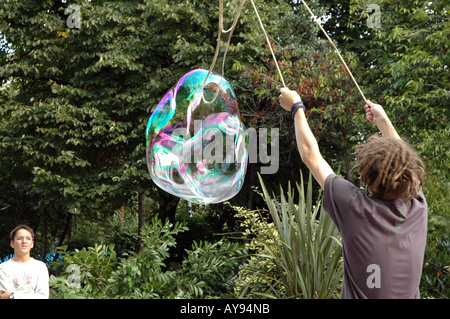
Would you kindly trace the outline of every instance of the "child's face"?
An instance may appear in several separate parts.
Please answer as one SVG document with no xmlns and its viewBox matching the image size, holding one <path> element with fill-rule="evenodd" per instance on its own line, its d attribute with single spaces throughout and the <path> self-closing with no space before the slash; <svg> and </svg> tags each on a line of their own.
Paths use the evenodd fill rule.
<svg viewBox="0 0 450 319">
<path fill-rule="evenodd" d="M 12 248 L 14 249 L 15 255 L 24 255 L 29 254 L 31 250 L 34 246 L 34 242 L 31 233 L 25 229 L 19 229 L 16 233 L 16 234 L 14 238 L 10 243 Z"/>
</svg>

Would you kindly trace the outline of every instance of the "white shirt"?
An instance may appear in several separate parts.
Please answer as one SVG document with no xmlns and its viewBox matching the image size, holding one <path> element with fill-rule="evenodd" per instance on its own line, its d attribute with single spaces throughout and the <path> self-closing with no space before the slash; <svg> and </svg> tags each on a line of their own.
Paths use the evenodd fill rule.
<svg viewBox="0 0 450 319">
<path fill-rule="evenodd" d="M 11 259 L 6 262 L 0 264 L 0 289 L 5 289 L 14 292 L 14 299 L 49 299 L 49 275 L 47 266 L 41 261 L 31 258 L 28 262 L 22 263 L 15 262 Z"/>
</svg>

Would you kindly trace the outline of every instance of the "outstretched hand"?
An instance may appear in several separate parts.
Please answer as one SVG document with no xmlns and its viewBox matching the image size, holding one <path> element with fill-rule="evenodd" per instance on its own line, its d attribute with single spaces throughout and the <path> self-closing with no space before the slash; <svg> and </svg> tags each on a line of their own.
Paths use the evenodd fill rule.
<svg viewBox="0 0 450 319">
<path fill-rule="evenodd" d="M 376 124 L 379 129 L 384 137 L 390 137 L 398 139 L 402 139 L 398 134 L 395 129 L 381 105 L 373 103 L 368 100 L 365 106 L 366 113 L 366 117 L 369 122 Z"/>
<path fill-rule="evenodd" d="M 368 121 L 373 123 L 377 125 L 381 123 L 379 122 L 388 118 L 382 106 L 378 104 L 376 104 L 368 100 L 365 106 L 364 107 L 366 111 L 366 117 Z"/>
<path fill-rule="evenodd" d="M 296 91 L 288 89 L 289 88 L 282 88 L 281 87 L 280 92 L 281 93 L 279 97 L 281 107 L 289 112 L 291 108 L 294 103 L 301 101 L 301 99 L 299 95 Z"/>
</svg>

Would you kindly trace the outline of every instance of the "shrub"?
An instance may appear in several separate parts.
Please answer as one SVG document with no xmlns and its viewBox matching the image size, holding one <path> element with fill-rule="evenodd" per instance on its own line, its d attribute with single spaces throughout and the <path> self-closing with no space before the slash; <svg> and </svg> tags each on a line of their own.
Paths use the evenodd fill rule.
<svg viewBox="0 0 450 319">
<path fill-rule="evenodd" d="M 443 240 L 439 238 L 427 238 L 428 241 L 425 253 L 425 259 L 420 288 L 422 298 L 442 298 L 446 299 L 450 298 L 450 287 L 449 283 L 450 279 L 450 268 L 449 264 L 450 248 L 450 240 Z"/>
<path fill-rule="evenodd" d="M 277 298 L 328 298 L 337 297 L 343 272 L 342 253 L 342 246 L 339 240 L 339 232 L 328 215 L 323 210 L 320 199 L 313 207 L 312 202 L 312 180 L 310 174 L 306 196 L 304 191 L 302 175 L 300 186 L 297 182 L 297 188 L 299 199 L 297 204 L 294 203 L 294 191 L 289 187 L 286 198 L 281 187 L 280 201 L 270 196 L 261 178 L 262 195 L 267 205 L 273 223 L 265 223 L 252 212 L 239 214 L 248 220 L 243 223 L 247 228 L 244 234 L 249 234 L 256 231 L 255 236 L 246 247 L 256 251 L 241 271 L 240 278 L 236 292 L 241 297 L 247 294 Z M 249 228 L 249 220 L 257 221 L 254 225 Z M 260 227 L 263 223 L 267 227 Z M 256 282 L 256 287 L 251 286 Z"/>
<path fill-rule="evenodd" d="M 175 237 L 178 233 L 188 230 L 184 223 L 171 224 L 167 219 L 164 223 L 155 216 L 150 223 L 145 224 L 142 230 L 142 250 L 138 253 L 133 253 L 121 259 L 117 259 L 113 246 L 98 245 L 69 252 L 62 249 L 63 259 L 54 265 L 63 268 L 62 274 L 56 277 L 52 275 L 50 279 L 50 285 L 52 289 L 51 298 L 124 298 L 128 299 L 137 298 L 186 298 L 219 297 L 232 291 L 236 281 L 239 264 L 239 257 L 244 254 L 243 245 L 230 242 L 223 238 L 214 243 L 206 242 L 194 242 L 191 249 L 187 251 L 187 256 L 178 267 L 168 268 L 165 262 L 170 256 L 169 249 L 177 245 Z"/>
<path fill-rule="evenodd" d="M 66 251 L 67 246 L 61 247 L 58 252 L 64 257 L 53 262 L 53 268 L 62 268 L 62 273 L 58 276 L 50 275 L 51 299 L 75 299 L 98 298 L 108 295 L 110 287 L 109 279 L 117 265 L 117 259 L 114 250 L 114 245 L 96 245 L 93 247 L 83 248 L 80 250 L 76 249 L 72 252 Z"/>
</svg>

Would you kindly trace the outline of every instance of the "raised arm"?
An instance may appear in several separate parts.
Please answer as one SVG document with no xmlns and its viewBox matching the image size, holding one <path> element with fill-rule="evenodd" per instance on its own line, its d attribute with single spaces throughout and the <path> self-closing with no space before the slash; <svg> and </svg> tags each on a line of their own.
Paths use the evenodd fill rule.
<svg viewBox="0 0 450 319">
<path fill-rule="evenodd" d="M 324 188 L 325 180 L 329 175 L 334 173 L 332 169 L 322 156 L 319 149 L 318 144 L 307 122 L 303 107 L 295 112 L 294 117 L 295 131 L 297 144 L 300 154 L 302 160 L 309 169 L 316 180 L 322 188 Z M 297 92 L 285 88 L 281 88 L 280 102 L 281 106 L 286 110 L 290 111 L 292 106 L 296 103 L 301 101 L 301 99 Z"/>
<path fill-rule="evenodd" d="M 384 137 L 390 137 L 398 139 L 401 139 L 390 120 L 386 114 L 382 106 L 369 101 L 366 102 L 368 103 L 364 106 L 366 111 L 366 116 L 369 122 L 376 124 L 378 128 L 381 132 Z"/>
</svg>

